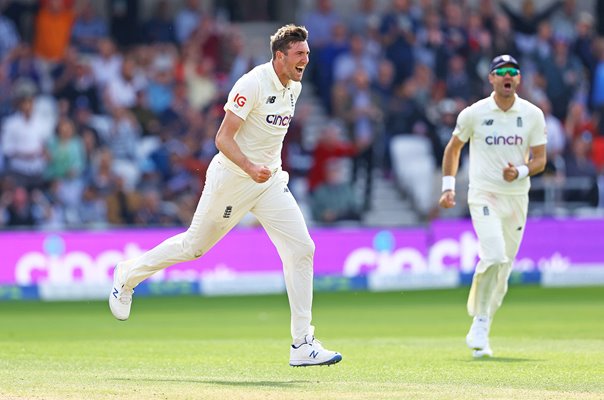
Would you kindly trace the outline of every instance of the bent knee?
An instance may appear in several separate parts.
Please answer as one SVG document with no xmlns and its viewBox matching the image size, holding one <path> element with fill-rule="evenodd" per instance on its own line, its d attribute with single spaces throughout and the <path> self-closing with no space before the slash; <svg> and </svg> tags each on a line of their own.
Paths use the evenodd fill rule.
<svg viewBox="0 0 604 400">
<path fill-rule="evenodd" d="M 192 240 L 185 236 L 181 243 L 181 247 L 183 255 L 189 260 L 193 260 L 201 257 L 205 253 L 203 249 Z"/>
</svg>

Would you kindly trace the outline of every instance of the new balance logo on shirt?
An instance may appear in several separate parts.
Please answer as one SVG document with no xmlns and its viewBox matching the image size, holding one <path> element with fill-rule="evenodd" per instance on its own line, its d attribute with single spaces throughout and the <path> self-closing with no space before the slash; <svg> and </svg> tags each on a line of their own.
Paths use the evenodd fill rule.
<svg viewBox="0 0 604 400">
<path fill-rule="evenodd" d="M 232 206 L 227 206 L 223 214 L 223 218 L 228 219 L 226 218 L 230 218 L 232 211 Z"/>
<path fill-rule="evenodd" d="M 276 99 L 276 96 L 268 96 L 267 101 L 266 99 L 266 104 L 271 104 L 275 103 Z"/>
<path fill-rule="evenodd" d="M 487 119 L 482 122 L 482 125 L 491 126 L 493 125 L 494 120 L 492 119 Z"/>
</svg>

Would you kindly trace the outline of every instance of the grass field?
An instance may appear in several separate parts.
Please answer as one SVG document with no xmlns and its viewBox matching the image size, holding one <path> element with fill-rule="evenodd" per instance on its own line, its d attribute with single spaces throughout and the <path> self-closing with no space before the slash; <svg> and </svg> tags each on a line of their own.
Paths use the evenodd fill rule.
<svg viewBox="0 0 604 400">
<path fill-rule="evenodd" d="M 491 343 L 496 357 L 492 359 L 473 360 L 463 341 L 471 320 L 464 311 L 467 289 L 386 293 L 316 293 L 314 315 L 317 336 L 329 348 L 343 353 L 343 362 L 331 367 L 289 368 L 289 311 L 285 295 L 249 297 L 221 297 L 135 298 L 131 319 L 125 323 L 114 320 L 105 302 L 75 302 L 71 303 L 15 302 L 0 303 L 0 399 L 325 399 L 604 399 L 604 288 L 549 289 L 513 286 L 493 325 Z"/>
</svg>

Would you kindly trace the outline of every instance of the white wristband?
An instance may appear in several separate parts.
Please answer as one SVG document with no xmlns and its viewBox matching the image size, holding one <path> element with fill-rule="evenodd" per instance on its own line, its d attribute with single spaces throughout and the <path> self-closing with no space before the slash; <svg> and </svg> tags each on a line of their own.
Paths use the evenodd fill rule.
<svg viewBox="0 0 604 400">
<path fill-rule="evenodd" d="M 455 191 L 455 177 L 453 176 L 443 176 L 442 179 L 442 192 L 444 192 L 448 190 Z"/>
<path fill-rule="evenodd" d="M 516 167 L 518 174 L 516 180 L 520 180 L 526 178 L 529 174 L 529 170 L 528 166 L 524 165 L 521 165 Z"/>
</svg>

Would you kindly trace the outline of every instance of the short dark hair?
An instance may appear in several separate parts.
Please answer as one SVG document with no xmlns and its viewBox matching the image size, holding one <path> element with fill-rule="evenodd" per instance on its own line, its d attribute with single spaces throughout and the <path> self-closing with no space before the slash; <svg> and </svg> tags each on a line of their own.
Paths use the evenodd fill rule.
<svg viewBox="0 0 604 400">
<path fill-rule="evenodd" d="M 302 42 L 307 40 L 308 36 L 308 30 L 303 26 L 299 26 L 292 24 L 288 24 L 278 29 L 270 38 L 270 42 L 272 57 L 274 58 L 277 51 L 280 51 L 286 53 L 292 42 Z"/>
</svg>

